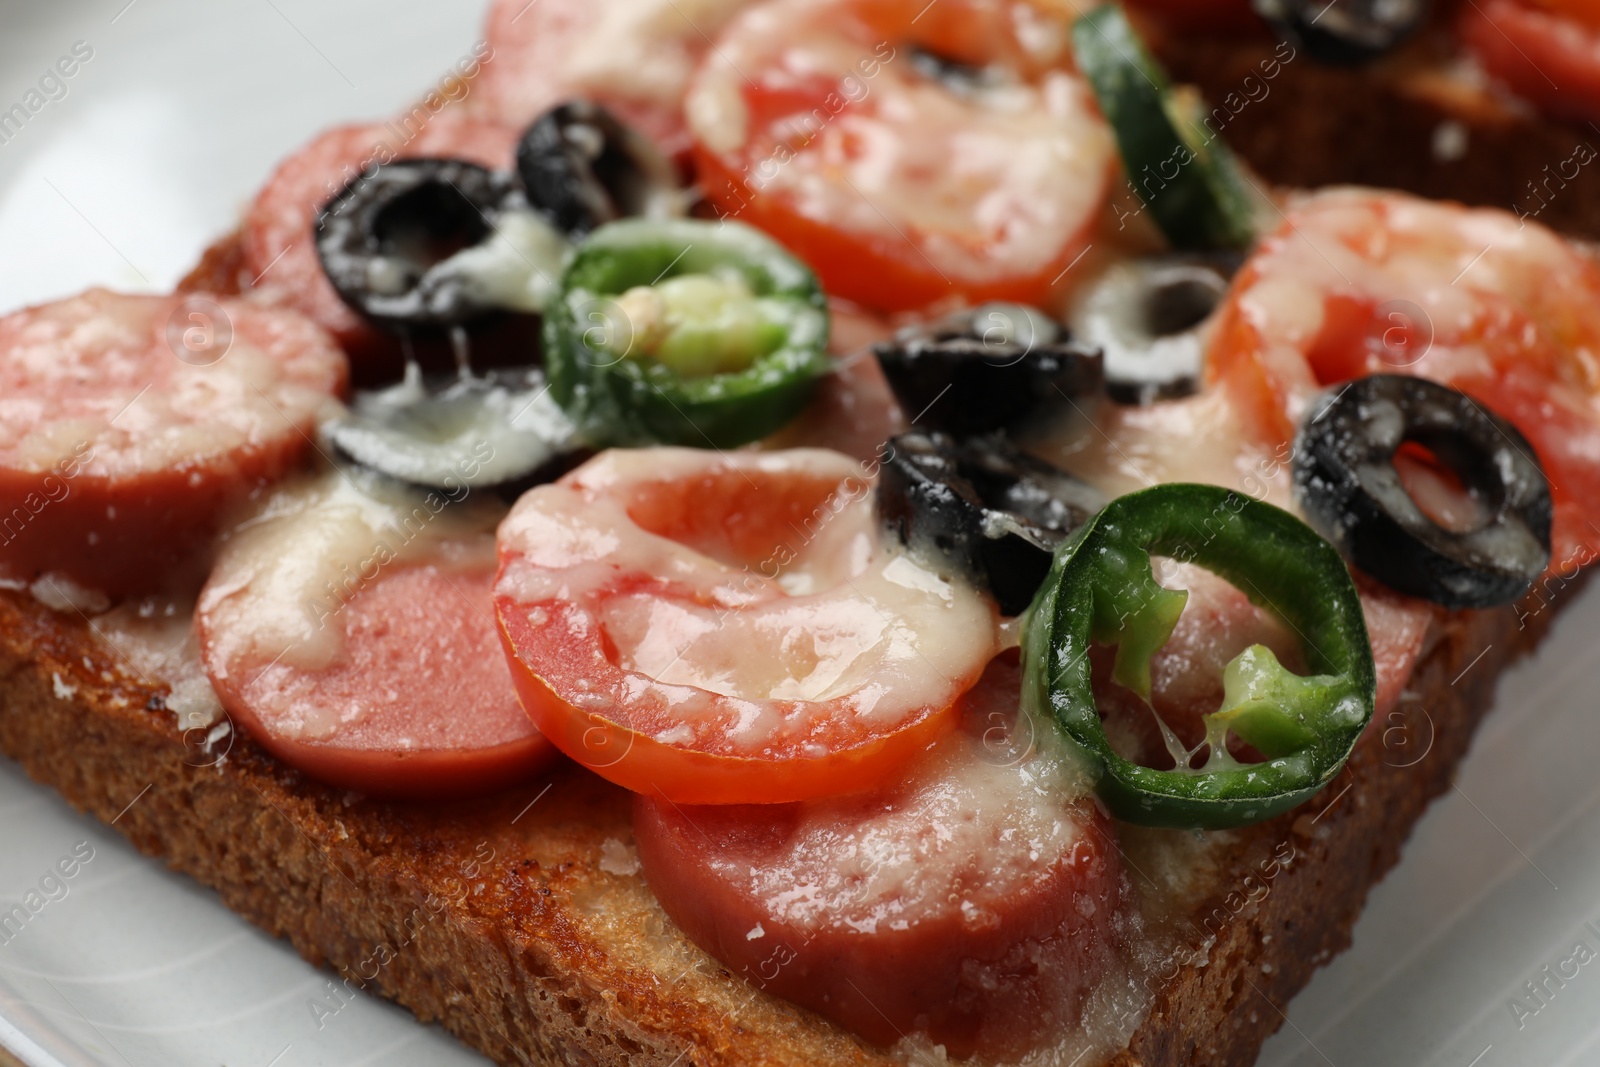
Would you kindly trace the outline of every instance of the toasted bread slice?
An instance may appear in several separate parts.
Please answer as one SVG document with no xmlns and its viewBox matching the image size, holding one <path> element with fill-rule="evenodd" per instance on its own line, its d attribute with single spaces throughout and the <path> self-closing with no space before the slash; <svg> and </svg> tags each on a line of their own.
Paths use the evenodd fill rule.
<svg viewBox="0 0 1600 1067">
<path fill-rule="evenodd" d="M 1176 81 L 1195 85 L 1206 100 L 1210 127 L 1263 177 L 1280 187 L 1315 188 L 1335 183 L 1403 189 L 1423 196 L 1509 210 L 1570 236 L 1600 239 L 1600 167 L 1587 165 L 1600 153 L 1600 129 L 1546 118 L 1489 87 L 1464 64 L 1447 9 L 1416 40 L 1371 66 L 1354 68 L 1323 65 L 1266 37 L 1199 37 L 1150 31 L 1149 42 Z"/>
<path fill-rule="evenodd" d="M 76 616 L 55 613 L 22 595 L 0 595 L 0 748 L 79 808 L 116 825 L 137 847 L 216 889 L 229 907 L 295 947 L 346 985 L 392 998 L 504 1064 L 890 1064 L 903 1061 L 753 987 L 688 942 L 666 918 L 632 860 L 628 795 L 570 764 L 536 781 L 467 803 L 412 805 L 365 800 L 309 781 L 239 736 L 209 751 L 186 741 L 163 702 L 163 689 L 139 677 Z M 1163 974 L 1150 976 L 1151 1005 L 1113 1064 L 1155 1066 L 1249 1064 L 1314 969 L 1346 946 L 1369 887 L 1395 862 L 1412 824 L 1448 782 L 1493 694 L 1492 680 L 1507 663 L 1532 647 L 1552 612 L 1521 630 L 1514 609 L 1439 615 L 1403 703 L 1382 727 L 1374 723 L 1341 776 L 1312 802 L 1277 819 L 1232 834 L 1211 853 L 1210 876 L 1169 919 L 1188 944 Z M 1427 759 L 1383 743 L 1395 721 L 1431 731 Z M 1135 883 L 1179 877 L 1142 861 L 1137 834 L 1127 847 Z M 1475 686 L 1451 685 L 1465 666 L 1475 663 Z"/>
</svg>

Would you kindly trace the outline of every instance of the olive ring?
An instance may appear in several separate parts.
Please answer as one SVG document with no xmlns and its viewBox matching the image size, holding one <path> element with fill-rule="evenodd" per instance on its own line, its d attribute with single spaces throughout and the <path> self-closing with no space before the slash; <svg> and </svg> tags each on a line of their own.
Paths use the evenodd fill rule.
<svg viewBox="0 0 1600 1067">
<path fill-rule="evenodd" d="M 326 275 L 341 298 L 357 310 L 380 322 L 399 327 L 453 325 L 495 309 L 457 274 L 432 270 L 456 253 L 480 245 L 493 234 L 497 216 L 522 204 L 514 178 L 463 160 L 427 158 L 388 162 L 358 176 L 323 207 L 316 220 L 316 248 Z"/>
<path fill-rule="evenodd" d="M 1252 6 L 1281 36 L 1304 50 L 1319 62 L 1341 66 L 1358 66 L 1370 62 L 1395 49 L 1416 33 L 1427 20 L 1432 4 L 1427 0 L 1351 0 L 1339 5 L 1320 0 L 1253 0 Z"/>
<path fill-rule="evenodd" d="M 1102 379 L 1100 352 L 1071 338 L 1063 327 L 1036 309 L 1021 305 L 993 302 L 956 313 L 936 322 L 905 327 L 891 339 L 874 344 L 872 349 L 902 409 L 915 425 L 963 438 L 1013 428 L 1037 409 L 1099 390 Z"/>
<path fill-rule="evenodd" d="M 1549 484 L 1530 444 L 1516 428 L 1453 388 L 1425 379 L 1401 375 L 1372 375 L 1324 395 L 1299 431 L 1293 466 L 1296 496 L 1311 522 L 1357 566 L 1394 589 L 1453 608 L 1484 608 L 1514 601 L 1542 574 L 1549 561 L 1552 508 Z M 1429 449 L 1481 503 L 1489 518 L 1469 530 L 1448 529 L 1427 515 L 1407 491 L 1393 462 L 1398 450 L 1408 440 Z"/>
<path fill-rule="evenodd" d="M 909 431 L 890 439 L 877 490 L 879 522 L 895 537 L 937 567 L 946 567 L 992 592 L 1003 615 L 1016 616 L 1027 608 L 1048 571 L 1056 546 L 1105 504 L 1100 494 L 1064 471 L 1015 448 L 1000 434 L 959 442 L 940 432 Z"/>
<path fill-rule="evenodd" d="M 516 149 L 516 166 L 528 199 L 559 231 L 577 240 L 599 226 L 627 216 L 666 217 L 682 215 L 683 197 L 675 167 L 649 139 L 626 125 L 607 109 L 586 99 L 572 99 L 545 112 L 528 127 Z"/>
<path fill-rule="evenodd" d="M 1239 253 L 1171 254 L 1136 258 L 1109 270 L 1083 294 L 1072 316 L 1072 332 L 1081 342 L 1102 351 L 1106 394 L 1117 404 L 1140 405 L 1187 396 L 1199 391 L 1209 324 L 1243 258 Z"/>
</svg>

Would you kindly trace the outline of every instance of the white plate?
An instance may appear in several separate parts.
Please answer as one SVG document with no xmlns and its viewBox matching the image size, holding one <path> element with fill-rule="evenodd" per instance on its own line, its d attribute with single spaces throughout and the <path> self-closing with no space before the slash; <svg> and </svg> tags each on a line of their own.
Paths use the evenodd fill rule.
<svg viewBox="0 0 1600 1067">
<path fill-rule="evenodd" d="M 83 40 L 94 55 L 0 152 L 0 310 L 69 294 L 91 284 L 157 290 L 170 287 L 211 239 L 228 230 L 276 160 L 325 124 L 385 115 L 435 82 L 478 41 L 482 2 L 420 6 L 365 0 L 105 0 L 71 4 L 0 3 L 0 113 L 21 101 L 51 64 Z M 1375 891 L 1349 950 L 1286 1009 L 1290 1021 L 1263 1051 L 1262 1065 L 1497 1067 L 1508 1064 L 1600 1064 L 1600 775 L 1593 773 L 1600 747 L 1600 588 L 1570 610 L 1536 660 L 1510 673 L 1455 789 L 1428 814 L 1408 844 L 1402 865 Z M 17 902 L 82 841 L 94 856 L 16 936 L 0 943 L 0 1043 L 32 1065 L 227 1064 L 231 1067 L 484 1062 L 452 1039 L 378 1000 L 363 997 L 320 1026 L 307 1002 L 322 993 L 328 977 L 224 909 L 213 894 L 137 855 L 115 833 L 84 819 L 0 760 L 0 912 Z M 1595 956 L 1587 966 L 1569 963 L 1580 940 Z M 1544 982 L 1544 1002 L 1529 999 L 1524 983 Z M 1244 1011 L 1277 1011 L 1259 998 Z M 1483 684 L 1468 670 L 1458 685 Z"/>
</svg>

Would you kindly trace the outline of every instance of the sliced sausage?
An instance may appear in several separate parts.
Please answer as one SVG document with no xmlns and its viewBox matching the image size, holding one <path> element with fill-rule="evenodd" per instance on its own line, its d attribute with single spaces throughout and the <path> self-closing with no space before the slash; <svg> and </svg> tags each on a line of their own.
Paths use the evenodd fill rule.
<svg viewBox="0 0 1600 1067">
<path fill-rule="evenodd" d="M 162 590 L 176 579 L 180 565 L 204 566 L 207 545 L 224 513 L 260 486 L 295 468 L 308 450 L 318 410 L 346 386 L 346 360 L 326 334 L 300 315 L 233 299 L 190 296 L 135 296 L 94 289 L 80 296 L 0 317 L 0 571 L 14 580 L 56 582 L 59 576 L 113 597 Z"/>
<path fill-rule="evenodd" d="M 350 354 L 359 380 L 375 380 L 400 370 L 397 341 L 379 332 L 341 300 L 322 270 L 313 239 L 313 223 L 322 206 L 358 175 L 395 158 L 453 157 L 494 169 L 510 168 L 518 130 L 474 119 L 455 109 L 445 110 L 424 120 L 424 108 L 399 121 L 329 129 L 282 162 L 255 199 L 245 219 L 242 235 L 242 264 L 246 284 L 268 291 L 330 331 Z"/>
<path fill-rule="evenodd" d="M 888 339 L 894 331 L 884 319 L 844 301 L 830 300 L 830 353 L 835 357 L 830 373 L 821 380 L 810 404 L 793 421 L 762 442 L 761 447 L 771 449 L 815 447 L 838 451 L 865 462 L 872 471 L 885 458 L 888 439 L 906 429 L 907 416 L 902 410 L 875 355 L 870 350 L 871 344 Z"/>
<path fill-rule="evenodd" d="M 1392 709 L 1399 701 L 1421 656 L 1428 634 L 1437 613 L 1431 604 L 1395 592 L 1360 575 L 1356 577 L 1377 674 L 1376 710 L 1375 721 Z"/>
<path fill-rule="evenodd" d="M 228 544 L 199 600 L 197 626 L 206 670 L 230 716 L 267 750 L 313 778 L 373 795 L 397 797 L 442 796 L 490 789 L 533 773 L 555 754 L 519 707 L 493 618 L 494 525 L 500 509 L 449 503 L 443 496 L 357 485 L 335 474 L 278 492 L 258 520 Z"/>
<path fill-rule="evenodd" d="M 1173 762 L 1159 726 L 1163 722 L 1186 748 L 1200 745 L 1205 735 L 1204 715 L 1219 709 L 1223 698 L 1223 673 L 1227 664 L 1252 644 L 1266 644 L 1286 667 L 1301 674 L 1307 672 L 1298 636 L 1273 615 L 1252 603 L 1246 594 L 1223 579 L 1195 565 L 1166 561 L 1153 564 L 1158 579 L 1165 587 L 1186 589 L 1190 597 L 1167 643 L 1151 657 L 1151 704 L 1110 681 L 1114 647 L 1097 647 L 1092 654 L 1096 689 L 1108 733 L 1117 749 L 1136 761 L 1164 769 Z M 1397 704 L 1419 656 L 1434 613 L 1428 604 L 1396 594 L 1367 580 L 1357 579 L 1377 672 L 1376 723 Z M 1235 739 L 1233 751 L 1249 755 L 1250 751 Z"/>
<path fill-rule="evenodd" d="M 1115 955 L 1128 913 L 1121 866 L 1107 819 L 1055 759 L 1011 736 L 998 744 L 998 724 L 1016 717 L 1019 672 L 1014 657 L 997 658 L 966 702 L 966 729 L 946 738 L 905 782 L 866 796 L 785 805 L 686 807 L 637 796 L 633 824 L 645 876 L 668 914 L 692 940 L 753 985 L 801 1004 L 880 1045 L 921 1030 L 956 1056 L 1016 1057 L 1076 1024 L 1086 995 Z"/>
</svg>

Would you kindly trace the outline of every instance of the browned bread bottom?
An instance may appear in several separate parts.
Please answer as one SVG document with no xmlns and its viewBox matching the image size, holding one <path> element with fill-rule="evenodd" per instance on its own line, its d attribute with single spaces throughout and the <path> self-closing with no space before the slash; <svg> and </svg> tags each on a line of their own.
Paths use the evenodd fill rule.
<svg viewBox="0 0 1600 1067">
<path fill-rule="evenodd" d="M 1284 63 L 1274 63 L 1276 45 L 1270 40 L 1213 39 L 1152 33 L 1152 44 L 1176 81 L 1194 84 L 1203 93 L 1213 119 L 1209 126 L 1271 183 L 1288 188 L 1316 188 L 1335 183 L 1403 189 L 1426 197 L 1510 210 L 1570 236 L 1600 239 L 1600 128 L 1543 118 L 1454 72 L 1458 52 L 1445 14 L 1435 28 L 1399 52 L 1370 67 L 1346 68 L 1321 65 L 1302 53 Z"/>
<path fill-rule="evenodd" d="M 239 737 L 221 763 L 184 739 L 153 689 L 89 634 L 82 620 L 56 614 L 15 594 L 0 594 L 0 748 L 75 806 L 116 825 L 137 847 L 216 889 L 227 906 L 338 973 L 336 981 L 392 998 L 504 1064 L 889 1064 L 896 1061 L 808 1013 L 753 989 L 678 935 L 629 861 L 631 837 L 626 793 L 572 767 L 490 798 L 449 805 L 405 805 L 365 800 L 311 783 Z M 1401 844 L 1430 799 L 1444 789 L 1490 701 L 1497 672 L 1532 645 L 1543 626 L 1519 631 L 1513 610 L 1441 618 L 1400 710 L 1369 730 L 1340 779 L 1302 809 L 1239 833 L 1226 848 L 1215 887 L 1178 924 L 1189 932 L 1189 957 L 1156 987 L 1153 1008 L 1115 1064 L 1167 1067 L 1250 1063 L 1314 968 L 1345 947 L 1369 887 L 1397 860 Z M 1130 871 L 1140 864 L 1137 844 L 1130 849 Z"/>
</svg>

